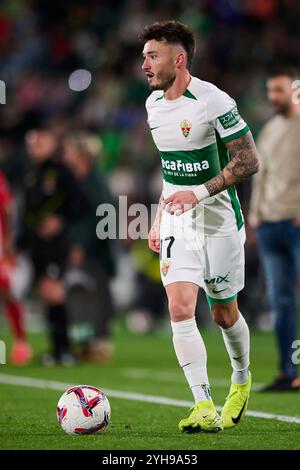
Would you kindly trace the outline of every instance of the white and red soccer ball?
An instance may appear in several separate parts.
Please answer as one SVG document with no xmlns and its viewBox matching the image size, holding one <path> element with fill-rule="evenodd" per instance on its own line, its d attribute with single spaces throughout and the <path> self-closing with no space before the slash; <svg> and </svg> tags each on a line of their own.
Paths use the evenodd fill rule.
<svg viewBox="0 0 300 470">
<path fill-rule="evenodd" d="M 108 399 L 105 394 L 95 387 L 86 385 L 77 385 L 67 390 L 60 398 L 57 405 L 57 416 L 58 422 L 63 430 L 68 434 L 74 435 L 87 434 L 93 434 L 103 431 L 108 425 L 111 415 L 110 405 Z"/>
</svg>

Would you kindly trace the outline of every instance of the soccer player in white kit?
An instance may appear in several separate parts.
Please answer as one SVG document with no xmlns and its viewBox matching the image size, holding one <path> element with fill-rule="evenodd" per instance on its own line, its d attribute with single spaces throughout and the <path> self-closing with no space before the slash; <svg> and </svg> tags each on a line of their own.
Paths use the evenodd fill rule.
<svg viewBox="0 0 300 470">
<path fill-rule="evenodd" d="M 235 426 L 246 413 L 251 385 L 251 376 L 249 370 L 249 329 L 238 307 L 237 294 L 244 286 L 244 248 L 245 234 L 243 217 L 235 188 L 236 184 L 258 171 L 258 160 L 255 145 L 249 128 L 238 113 L 235 101 L 225 93 L 212 84 L 190 75 L 190 68 L 195 49 L 195 40 L 191 31 L 178 21 L 163 21 L 145 27 L 139 36 L 144 46 L 142 68 L 146 75 L 151 92 L 146 102 L 150 130 L 161 157 L 163 184 L 163 190 L 155 220 L 148 237 L 150 249 L 160 254 L 161 277 L 167 294 L 175 352 L 195 399 L 195 404 L 190 415 L 179 422 L 179 429 L 184 432 L 214 432 Z M 205 346 L 195 320 L 195 310 L 199 286 L 205 290 L 214 321 L 220 327 L 233 369 L 231 387 L 220 416 L 216 411 L 211 396 L 206 364 L 207 358 Z"/>
</svg>

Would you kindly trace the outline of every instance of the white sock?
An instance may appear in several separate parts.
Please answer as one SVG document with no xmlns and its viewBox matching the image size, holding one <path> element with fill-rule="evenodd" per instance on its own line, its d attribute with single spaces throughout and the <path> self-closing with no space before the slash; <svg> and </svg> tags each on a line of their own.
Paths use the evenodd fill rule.
<svg viewBox="0 0 300 470">
<path fill-rule="evenodd" d="M 250 347 L 249 330 L 244 317 L 240 314 L 239 318 L 233 326 L 227 329 L 221 328 L 222 333 L 225 345 L 230 358 L 233 371 L 232 379 L 235 384 L 242 384 L 247 382 L 248 378 L 248 370 L 250 361 L 249 357 L 250 353 Z"/>
<path fill-rule="evenodd" d="M 194 319 L 177 322 L 171 322 L 171 325 L 173 333 L 173 342 L 178 361 L 183 370 L 196 402 L 204 400 L 211 400 L 211 397 L 206 365 L 207 363 L 207 357 L 205 345 L 198 329 L 195 318 Z"/>
</svg>

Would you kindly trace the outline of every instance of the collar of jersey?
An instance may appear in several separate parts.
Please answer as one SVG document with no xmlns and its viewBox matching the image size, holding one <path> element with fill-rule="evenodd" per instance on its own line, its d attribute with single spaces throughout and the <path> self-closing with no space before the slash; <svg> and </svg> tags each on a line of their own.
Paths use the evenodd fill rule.
<svg viewBox="0 0 300 470">
<path fill-rule="evenodd" d="M 188 98 L 197 100 L 197 99 L 194 95 L 189 89 L 190 86 L 192 82 L 192 78 L 188 86 L 182 95 L 175 99 L 166 99 L 164 94 L 163 94 L 157 98 L 156 98 L 155 102 L 156 101 L 163 99 L 164 99 L 166 103 L 175 103 L 179 101 L 183 98 Z"/>
</svg>

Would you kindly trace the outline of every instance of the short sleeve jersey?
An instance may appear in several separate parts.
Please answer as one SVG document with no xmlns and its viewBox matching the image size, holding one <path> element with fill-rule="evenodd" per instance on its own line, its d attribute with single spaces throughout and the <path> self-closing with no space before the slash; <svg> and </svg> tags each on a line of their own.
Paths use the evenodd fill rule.
<svg viewBox="0 0 300 470">
<path fill-rule="evenodd" d="M 208 82 L 192 77 L 187 89 L 179 98 L 172 100 L 166 100 L 162 91 L 153 91 L 146 101 L 146 107 L 148 114 L 148 122 L 154 142 L 159 151 L 161 162 L 163 181 L 163 196 L 167 197 L 177 191 L 192 188 L 206 182 L 218 174 L 229 163 L 230 156 L 224 144 L 245 134 L 250 129 L 238 113 L 235 101 L 227 94 Z M 204 205 L 205 225 L 204 230 L 207 235 L 224 236 L 229 235 L 243 226 L 243 217 L 235 186 L 199 203 Z"/>
</svg>

